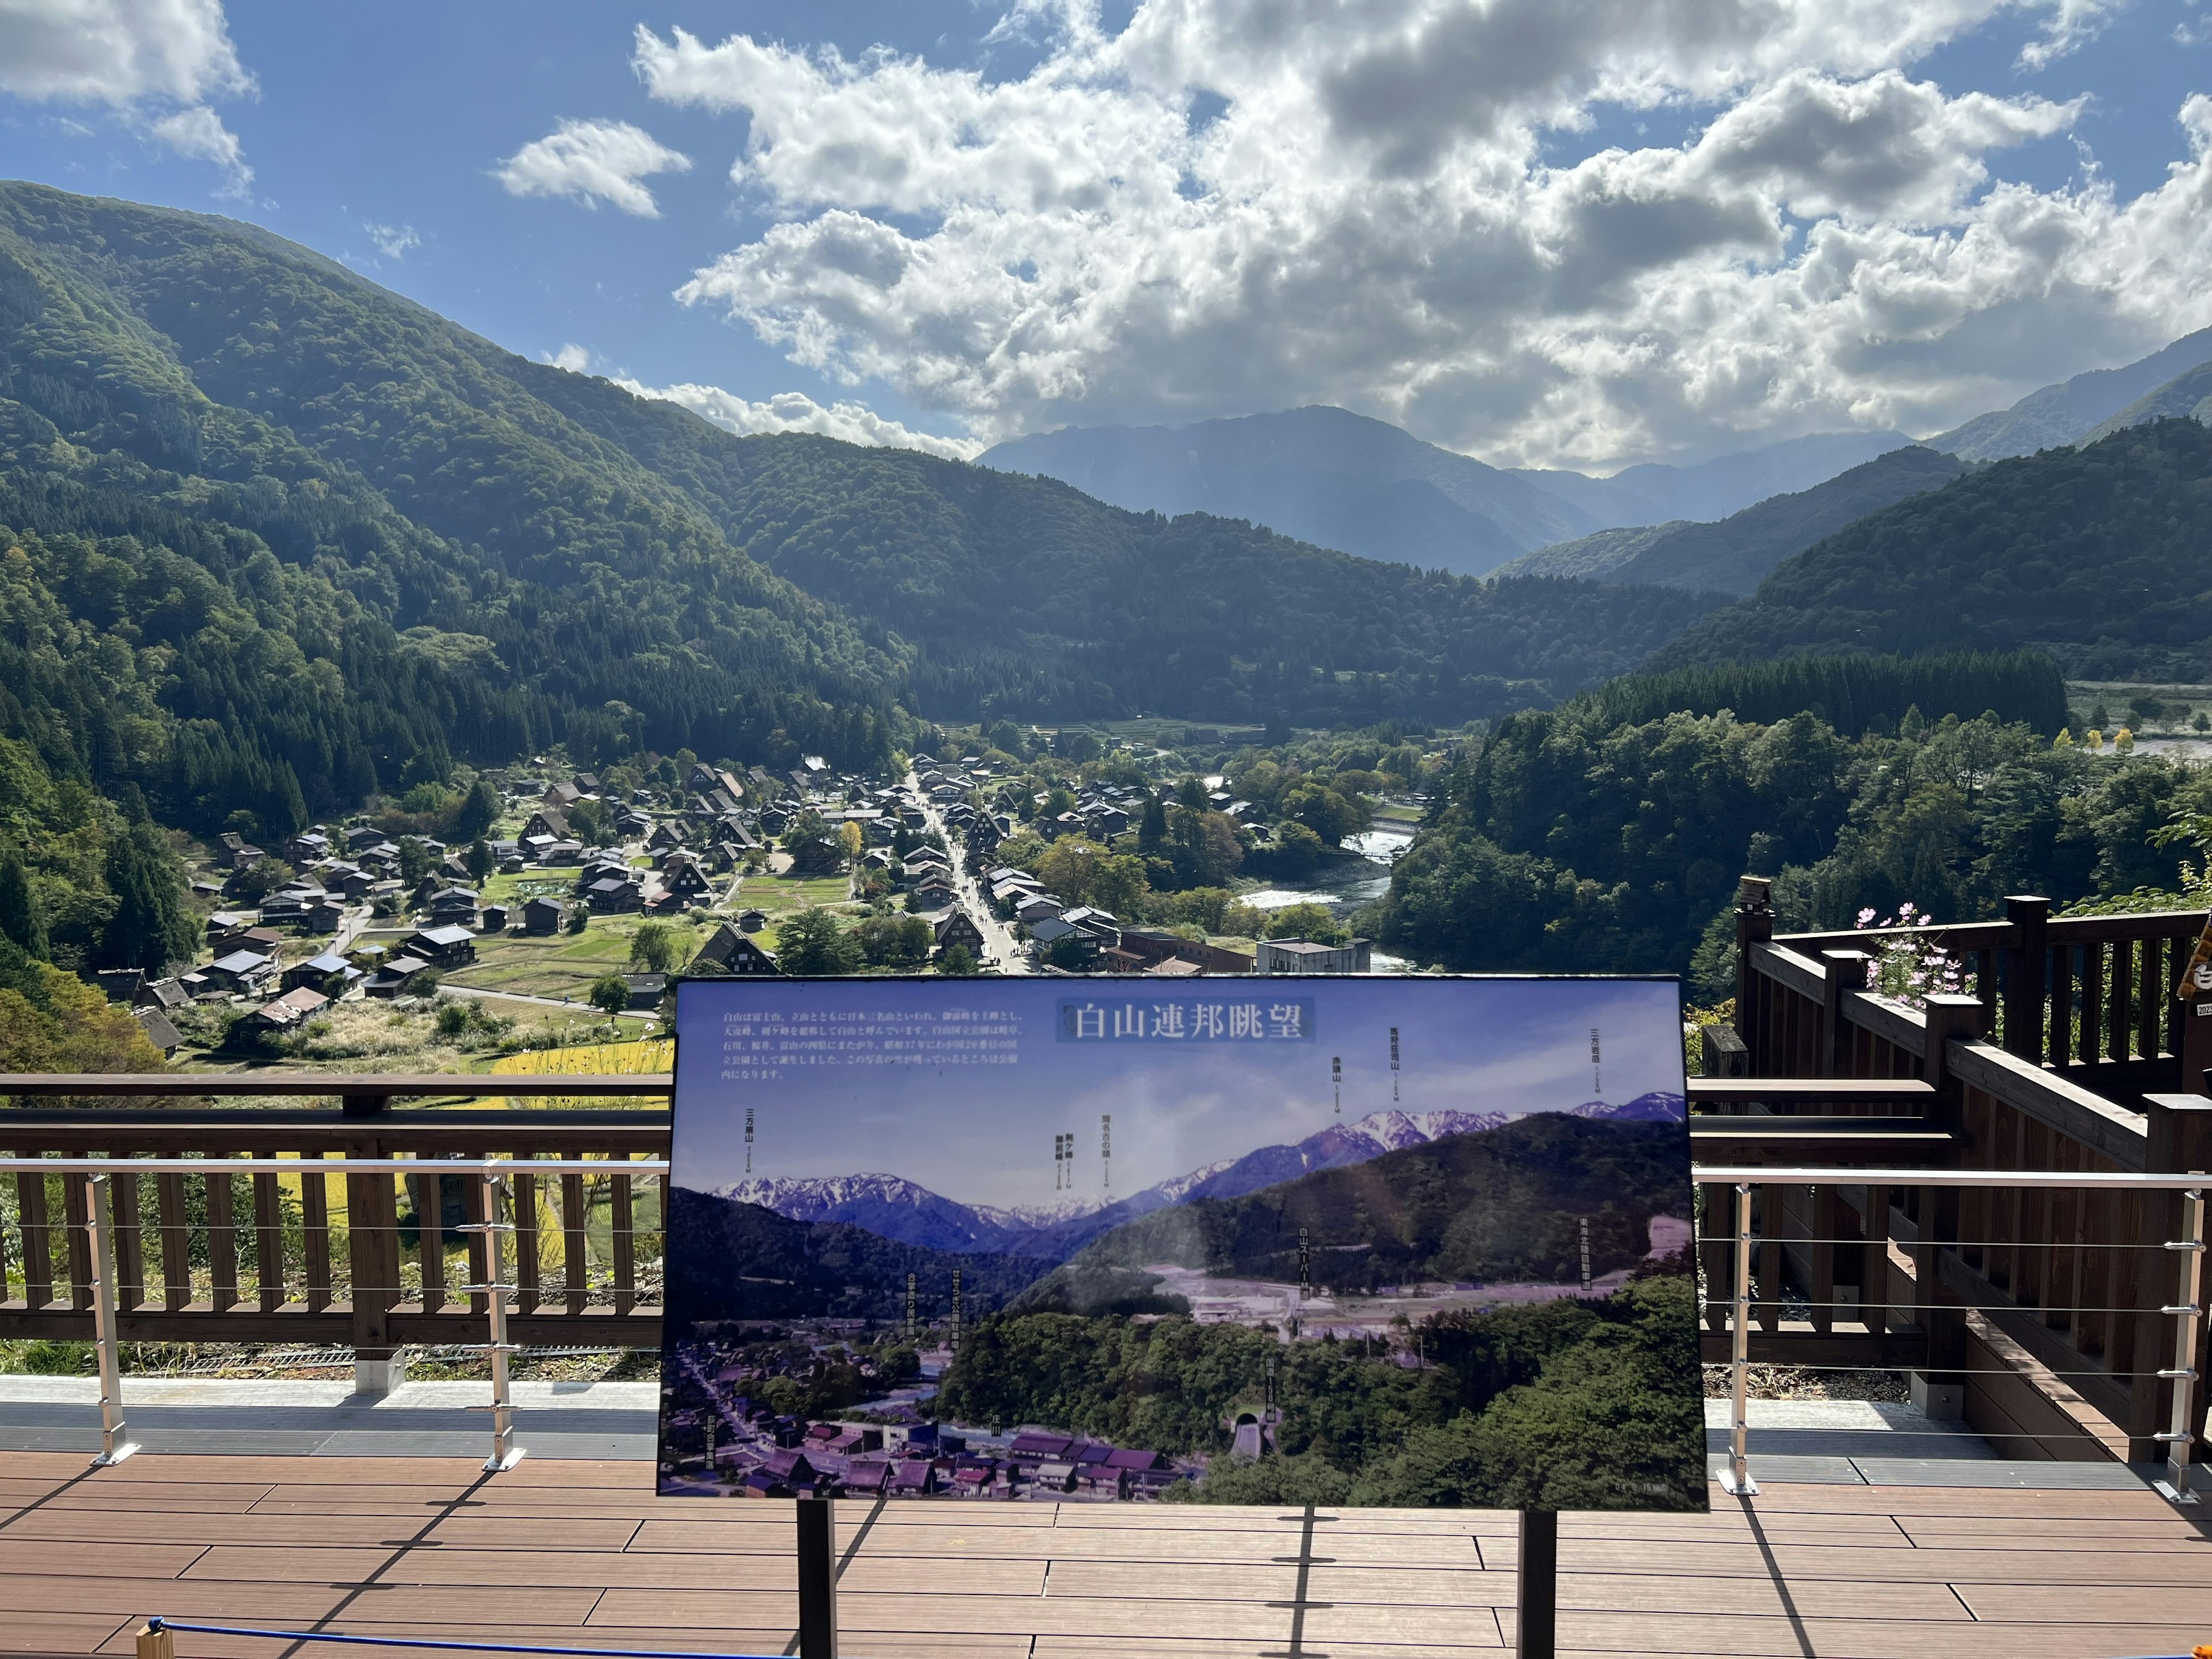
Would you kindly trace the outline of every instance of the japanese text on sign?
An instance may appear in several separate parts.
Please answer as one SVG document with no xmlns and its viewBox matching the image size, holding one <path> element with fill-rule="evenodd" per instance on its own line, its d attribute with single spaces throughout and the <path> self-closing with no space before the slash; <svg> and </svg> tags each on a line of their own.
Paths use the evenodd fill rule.
<svg viewBox="0 0 2212 1659">
<path fill-rule="evenodd" d="M 931 1066 L 1015 1065 L 1020 1027 L 1018 1015 L 1009 1010 L 989 1008 L 930 1010 L 817 1011 L 797 1008 L 787 1010 L 739 1010 L 725 1013 L 722 1019 L 723 1081 L 775 1081 L 789 1068 L 806 1066 Z"/>
<path fill-rule="evenodd" d="M 1056 1036 L 1060 1042 L 1234 1042 L 1310 1041 L 1316 1033 L 1312 1004 L 1310 1000 L 1215 1001 L 1152 1001 L 1063 999 L 1059 1001 Z"/>
</svg>

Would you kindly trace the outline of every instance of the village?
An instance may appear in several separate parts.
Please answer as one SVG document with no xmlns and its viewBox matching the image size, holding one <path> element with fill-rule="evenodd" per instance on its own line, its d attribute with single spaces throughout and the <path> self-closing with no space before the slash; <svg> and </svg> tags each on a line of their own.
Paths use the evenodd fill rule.
<svg viewBox="0 0 2212 1659">
<path fill-rule="evenodd" d="M 953 758 L 917 755 L 899 778 L 842 773 L 812 755 L 783 774 L 695 762 L 670 784 L 618 789 L 586 769 L 548 781 L 522 765 L 482 775 L 498 790 L 494 819 L 467 841 L 396 830 L 390 811 L 313 826 L 267 848 L 228 831 L 194 875 L 193 895 L 209 908 L 199 958 L 156 975 L 126 969 L 98 976 L 111 1000 L 128 1005 L 165 1056 L 215 1065 L 353 1058 L 364 1047 L 389 1055 L 398 1041 L 347 1040 L 370 1008 L 424 1014 L 465 1054 L 659 1032 L 678 976 L 862 971 L 1103 973 L 1177 978 L 1204 975 L 1371 971 L 1368 941 L 1291 939 L 1218 942 L 1060 898 L 1030 872 L 1000 861 L 1000 847 L 1080 836 L 1103 848 L 1127 843 L 1150 793 L 1143 784 L 1096 781 L 1045 791 L 974 751 Z M 1264 839 L 1262 813 L 1215 786 L 1206 805 Z M 832 916 L 832 930 L 801 926 L 786 949 L 786 926 L 814 909 Z M 818 947 L 842 927 L 860 951 Z M 871 917 L 919 924 L 870 931 Z"/>
<path fill-rule="evenodd" d="M 849 1352 L 849 1333 L 746 1327 L 717 1337 L 702 1332 L 678 1346 L 665 1388 L 661 1492 L 675 1495 L 766 1498 L 850 1496 L 1103 1503 L 1158 1501 L 1175 1484 L 1200 1478 L 1206 1462 L 1033 1427 L 1001 1431 L 928 1421 L 916 1409 L 951 1360 L 951 1328 L 928 1334 L 941 1345 L 920 1355 L 921 1386 L 892 1389 L 876 1361 Z M 812 1416 L 778 1411 L 765 1395 L 814 1379 L 831 1363 L 853 1365 L 864 1388 L 880 1392 L 842 1413 Z"/>
</svg>

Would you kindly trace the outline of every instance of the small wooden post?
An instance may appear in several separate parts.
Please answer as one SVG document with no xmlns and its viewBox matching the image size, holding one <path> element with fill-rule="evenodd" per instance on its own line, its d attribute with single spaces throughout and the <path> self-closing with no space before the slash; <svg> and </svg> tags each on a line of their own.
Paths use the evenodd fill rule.
<svg viewBox="0 0 2212 1659">
<path fill-rule="evenodd" d="M 142 1626 L 136 1633 L 137 1659 L 176 1659 L 173 1633 L 157 1621 L 150 1620 Z"/>
<path fill-rule="evenodd" d="M 1874 958 L 1863 950 L 1822 951 L 1820 957 L 1825 971 L 1823 1022 L 1826 1029 L 1821 1057 L 1824 1075 L 1846 1078 L 1853 1074 L 1853 1028 L 1844 1016 L 1843 998 L 1847 992 L 1866 990 Z"/>
<path fill-rule="evenodd" d="M 2003 1045 L 2008 1052 L 2039 1063 L 2045 1058 L 2049 899 L 2039 896 L 2014 896 L 2006 897 L 2007 921 L 2013 926 L 2013 943 L 2008 950 L 2002 993 L 2004 1010 Z"/>
<path fill-rule="evenodd" d="M 837 1659 L 837 1624 L 836 1605 L 836 1554 L 833 1500 L 827 1498 L 800 1498 L 796 1504 L 799 1621 L 799 1659 Z"/>
<path fill-rule="evenodd" d="M 1553 1659 L 1556 1650 L 1558 1522 L 1557 1512 L 1525 1510 L 1520 1512 L 1516 1630 L 1516 1659 Z"/>
<path fill-rule="evenodd" d="M 1757 1076 L 1771 1074 L 1773 1067 L 1759 976 L 1751 965 L 1752 946 L 1772 939 L 1771 879 L 1747 875 L 1740 878 L 1736 910 L 1736 1025 L 1750 1051 L 1751 1072 Z"/>
</svg>

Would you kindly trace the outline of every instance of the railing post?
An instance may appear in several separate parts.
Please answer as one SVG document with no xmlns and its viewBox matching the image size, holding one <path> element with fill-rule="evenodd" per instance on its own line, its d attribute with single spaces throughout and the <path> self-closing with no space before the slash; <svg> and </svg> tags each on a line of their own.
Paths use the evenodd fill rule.
<svg viewBox="0 0 2212 1659">
<path fill-rule="evenodd" d="M 526 1455 L 514 1444 L 508 1356 L 515 1350 L 507 1340 L 507 1296 L 513 1287 L 503 1281 L 506 1256 L 503 1240 L 514 1225 L 501 1219 L 507 1176 L 503 1171 L 487 1170 L 482 1173 L 482 1221 L 466 1224 L 460 1230 L 482 1235 L 487 1276 L 485 1282 L 464 1287 L 468 1292 L 482 1294 L 485 1297 L 489 1340 L 485 1350 L 489 1357 L 492 1385 L 493 1450 L 483 1467 L 486 1473 L 499 1473 L 513 1468 Z"/>
<path fill-rule="evenodd" d="M 1720 1481 L 1723 1491 L 1738 1497 L 1755 1496 L 1758 1489 L 1750 1476 L 1747 1463 L 1747 1380 L 1752 1267 L 1751 1187 L 1747 1182 L 1735 1186 L 1735 1232 L 1732 1327 L 1730 1462 Z"/>
<path fill-rule="evenodd" d="M 346 1176 L 356 1392 L 381 1397 L 404 1383 L 405 1364 L 391 1343 L 390 1310 L 398 1298 L 400 1279 L 397 1207 L 393 1177 L 387 1173 Z M 343 1143 L 347 1158 L 379 1158 L 387 1156 L 382 1140 L 374 1133 L 349 1134 Z"/>
<path fill-rule="evenodd" d="M 103 1172 L 91 1176 L 88 1198 L 92 1285 L 100 1393 L 103 1449 L 92 1462 L 94 1468 L 112 1466 L 130 1456 L 139 1449 L 125 1439 L 125 1427 L 120 1393 L 116 1266 L 112 1231 L 112 1176 Z"/>
<path fill-rule="evenodd" d="M 2198 1500 L 2191 1488 L 2190 1468 L 2195 1436 L 2195 1396 L 2201 1376 L 2197 1368 L 2197 1332 L 2203 1283 L 2203 1268 L 2206 1239 L 2204 1190 L 2197 1188 L 2185 1192 L 2181 1237 L 2168 1243 L 2167 1249 L 2179 1255 L 2179 1286 L 2175 1301 L 2161 1310 L 2176 1322 L 2172 1364 L 2160 1372 L 2172 1389 L 2168 1427 L 2158 1437 L 2167 1447 L 2168 1479 L 2155 1484 L 2163 1494 L 2178 1504 L 2196 1504 Z"/>
<path fill-rule="evenodd" d="M 1701 1028 L 1702 1075 L 1708 1078 L 1742 1078 L 1749 1075 L 1747 1048 L 1735 1024 L 1717 1021 Z"/>
<path fill-rule="evenodd" d="M 802 1497 L 796 1501 L 796 1515 L 799 1619 L 798 1659 L 837 1659 L 837 1622 L 836 1607 L 836 1555 L 833 1498 Z"/>
<path fill-rule="evenodd" d="M 1736 909 L 1736 1025 L 1748 1048 L 1753 1074 L 1764 1076 L 1771 1071 L 1771 1060 L 1759 979 L 1751 961 L 1753 945 L 1771 941 L 1773 933 L 1771 878 L 1744 875 L 1740 880 Z"/>
<path fill-rule="evenodd" d="M 1840 1078 L 1853 1075 L 1853 1029 L 1844 1014 L 1844 997 L 1847 992 L 1866 990 L 1873 957 L 1863 950 L 1825 950 L 1820 954 L 1825 971 L 1823 1018 L 1825 1034 L 1822 1053 L 1825 1075 Z"/>
<path fill-rule="evenodd" d="M 2180 1003 L 2180 1091 L 2212 1096 L 2212 920 L 2209 920 L 2194 952 L 2182 959 L 2172 994 Z M 2207 959 L 2200 963 L 2197 955 L 2205 954 Z"/>
<path fill-rule="evenodd" d="M 2045 1030 L 2045 1006 L 2047 992 L 2047 923 L 2051 901 L 2042 896 L 2014 896 L 2005 898 L 2007 920 L 2014 930 L 2002 990 L 2004 1015 L 2003 1048 L 2008 1052 L 2039 1063 L 2044 1059 Z"/>
<path fill-rule="evenodd" d="M 1910 1375 L 1911 1402 L 1932 1419 L 1950 1420 L 1964 1416 L 1966 1326 L 1963 1310 L 1945 1299 L 1942 1284 L 1943 1251 L 1956 1245 L 1960 1200 L 1958 1188 L 1919 1187 L 1918 1238 L 1914 1247 L 1914 1318 L 1925 1337 L 1928 1366 Z M 1937 1091 L 1928 1114 L 1931 1126 L 1961 1133 L 1965 1119 L 1961 1085 L 1949 1075 L 1948 1044 L 1953 1040 L 1971 1041 L 1982 1035 L 1986 1012 L 1978 997 L 1939 993 L 1926 998 L 1925 1079 Z"/>
<path fill-rule="evenodd" d="M 2138 1237 L 2146 1267 L 2138 1278 L 2140 1300 L 2134 1322 L 2127 1423 L 2130 1462 L 2147 1463 L 2167 1458 L 2176 1410 L 2185 1410 L 2191 1390 L 2173 1371 L 2193 1368 L 2193 1354 L 2175 1359 L 2172 1367 L 2160 1366 L 2155 1358 L 2166 1346 L 2165 1320 L 2179 1317 L 2166 1297 L 2165 1275 L 2156 1255 L 2180 1249 L 2191 1207 L 2179 1193 L 2144 1193 Z M 2142 1097 L 2147 1117 L 2144 1171 L 2152 1174 L 2185 1174 L 2185 1144 L 2194 1124 L 2212 1117 L 2212 1103 L 2196 1097 L 2151 1095 Z M 2185 1460 L 2189 1444 L 2180 1443 Z"/>
</svg>

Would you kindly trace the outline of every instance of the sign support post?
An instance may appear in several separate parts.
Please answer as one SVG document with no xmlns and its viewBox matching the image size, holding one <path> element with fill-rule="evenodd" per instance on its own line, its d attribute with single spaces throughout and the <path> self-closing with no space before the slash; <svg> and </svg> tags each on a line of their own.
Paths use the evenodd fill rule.
<svg viewBox="0 0 2212 1659">
<path fill-rule="evenodd" d="M 836 1608 L 836 1556 L 833 1499 L 827 1498 L 799 1498 L 796 1504 L 798 1559 L 799 1637 L 798 1659 L 837 1659 L 837 1626 Z"/>
<path fill-rule="evenodd" d="M 1516 1659 L 1553 1659 L 1556 1651 L 1558 1515 L 1555 1511 L 1523 1510 L 1520 1513 L 1516 1632 Z"/>
</svg>

